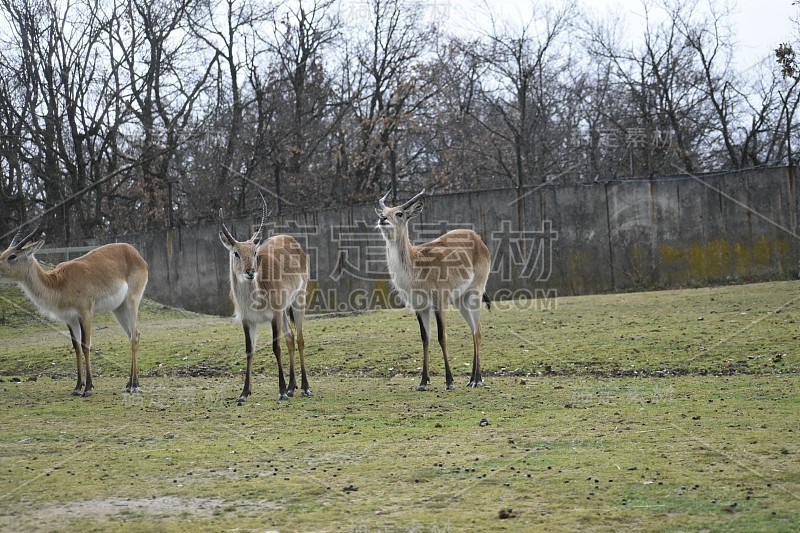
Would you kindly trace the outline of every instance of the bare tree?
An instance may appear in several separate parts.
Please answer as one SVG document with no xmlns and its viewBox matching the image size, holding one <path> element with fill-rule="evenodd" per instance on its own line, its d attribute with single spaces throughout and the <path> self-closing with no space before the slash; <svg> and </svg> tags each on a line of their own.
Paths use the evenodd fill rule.
<svg viewBox="0 0 800 533">
<path fill-rule="evenodd" d="M 800 69 L 797 62 L 797 55 L 792 44 L 788 43 L 780 43 L 775 50 L 775 59 L 780 67 L 780 76 L 788 82 L 786 87 L 782 90 L 776 88 L 779 98 L 780 118 L 775 129 L 781 139 L 779 152 L 785 147 L 786 158 L 791 169 L 795 162 L 793 146 L 793 137 L 797 137 L 795 127 L 793 123 L 800 101 Z M 800 23 L 795 21 L 796 29 L 800 27 Z"/>
<path fill-rule="evenodd" d="M 136 121 L 138 131 L 135 142 L 141 167 L 141 180 L 137 187 L 141 197 L 141 205 L 136 206 L 139 217 L 149 227 L 174 226 L 174 185 L 180 178 L 172 174 L 173 159 L 177 154 L 178 149 L 194 138 L 196 131 L 202 128 L 193 114 L 195 105 L 207 87 L 207 83 L 219 57 L 218 51 L 209 51 L 192 40 L 189 21 L 197 6 L 196 0 L 127 0 L 122 18 L 122 30 L 115 35 L 115 44 L 120 50 L 120 67 L 124 73 L 127 92 L 125 104 Z"/>
<path fill-rule="evenodd" d="M 428 151 L 427 185 L 433 190 L 444 191 L 485 188 L 493 185 L 491 174 L 493 154 L 484 149 L 490 145 L 489 133 L 475 117 L 482 116 L 481 107 L 486 104 L 480 98 L 481 82 L 488 68 L 476 52 L 481 45 L 477 40 L 440 36 L 436 49 L 436 56 L 427 67 L 426 74 L 435 86 L 435 92 L 429 107 L 431 111 L 423 122 L 432 134 L 432 144 Z"/>
<path fill-rule="evenodd" d="M 312 191 L 317 195 L 325 187 L 325 172 L 312 165 L 328 138 L 339 123 L 345 110 L 335 94 L 326 67 L 325 54 L 331 52 L 340 35 L 341 25 L 337 11 L 338 3 L 332 0 L 324 0 L 309 5 L 302 1 L 293 6 L 285 6 L 273 23 L 272 29 L 273 39 L 265 43 L 271 61 L 266 78 L 255 68 L 251 76 L 262 118 L 262 136 L 266 150 L 264 157 L 272 171 L 272 180 L 278 213 L 282 211 L 285 197 L 300 199 Z"/>
<path fill-rule="evenodd" d="M 5 234 L 10 233 L 15 230 L 26 217 L 25 193 L 24 182 L 26 177 L 21 158 L 24 126 L 24 122 L 17 111 L 17 97 L 16 92 L 11 86 L 12 77 L 7 74 L 4 68 L 0 68 L 0 129 L 5 133 L 0 136 L 0 211 L 5 214 L 0 219 L 0 233 Z"/>
<path fill-rule="evenodd" d="M 1 51 L 7 91 L 2 95 L 7 99 L 5 106 L 8 113 L 14 114 L 19 125 L 20 139 L 16 164 L 23 163 L 27 168 L 28 179 L 27 192 L 31 197 L 37 197 L 47 208 L 64 198 L 62 167 L 58 153 L 60 126 L 63 116 L 63 108 L 58 97 L 61 85 L 54 59 L 56 53 L 58 36 L 58 26 L 53 6 L 45 3 L 3 1 L 2 6 L 8 22 L 10 44 Z M 47 227 L 48 234 L 56 234 L 56 228 L 62 228 L 66 226 L 62 210 L 51 218 Z"/>
<path fill-rule="evenodd" d="M 204 122 L 208 128 L 196 149 L 192 171 L 196 176 L 206 174 L 209 168 L 216 168 L 215 177 L 205 180 L 186 192 L 189 200 L 201 217 L 200 210 L 215 214 L 219 207 L 225 207 L 228 212 L 239 212 L 243 206 L 249 177 L 245 175 L 245 162 L 251 153 L 247 139 L 253 132 L 248 132 L 245 117 L 247 108 L 253 101 L 252 94 L 248 92 L 246 84 L 249 66 L 253 58 L 265 54 L 266 48 L 258 48 L 258 29 L 274 18 L 275 5 L 251 0 L 217 0 L 212 2 L 200 4 L 197 11 L 190 13 L 191 27 L 196 36 L 219 56 L 218 69 L 209 81 L 212 86 L 209 104 Z M 233 191 L 238 188 L 238 194 L 212 194 L 216 191 Z M 221 205 L 228 199 L 236 198 L 236 205 Z"/>
<path fill-rule="evenodd" d="M 615 168 L 614 173 L 651 176 L 660 173 L 673 173 L 677 170 L 695 172 L 709 163 L 711 156 L 705 149 L 713 135 L 714 111 L 709 103 L 703 72 L 691 43 L 680 33 L 675 17 L 662 20 L 653 11 L 652 4 L 645 4 L 645 29 L 640 44 L 621 45 L 614 32 L 604 28 L 602 22 L 589 23 L 587 45 L 594 63 L 608 68 L 604 86 L 605 100 L 596 99 L 595 108 L 603 118 L 598 122 L 592 143 L 605 146 L 604 156 Z"/>
<path fill-rule="evenodd" d="M 485 36 L 481 59 L 489 65 L 488 75 L 482 81 L 481 95 L 487 105 L 480 115 L 473 110 L 473 115 L 491 133 L 492 147 L 495 157 L 495 173 L 506 178 L 506 184 L 521 187 L 532 182 L 540 182 L 557 172 L 558 156 L 555 151 L 560 149 L 564 136 L 570 134 L 556 123 L 561 115 L 559 109 L 564 93 L 561 89 L 560 76 L 570 61 L 563 52 L 562 41 L 576 12 L 576 3 L 570 2 L 557 8 L 536 6 L 532 18 L 520 25 L 499 18 L 490 11 L 491 29 Z"/>
<path fill-rule="evenodd" d="M 692 3 L 685 6 L 675 6 L 670 9 L 670 16 L 676 26 L 678 33 L 684 38 L 695 55 L 701 76 L 697 81 L 704 91 L 715 117 L 717 138 L 708 142 L 723 149 L 725 155 L 717 158 L 717 166 L 739 168 L 743 167 L 747 159 L 748 139 L 752 139 L 753 131 L 748 131 L 748 124 L 743 123 L 739 114 L 746 110 L 744 104 L 743 84 L 736 79 L 731 65 L 733 53 L 730 43 L 732 39 L 732 32 L 725 22 L 730 13 L 724 10 L 718 12 L 712 3 L 709 16 L 699 17 L 693 14 Z M 753 125 L 757 127 L 757 121 Z"/>
<path fill-rule="evenodd" d="M 5 145 L 16 152 L 9 160 L 9 174 L 19 180 L 28 176 L 27 188 L 36 187 L 47 217 L 46 224 L 51 238 L 72 239 L 77 222 L 77 234 L 90 234 L 104 223 L 102 208 L 104 197 L 103 182 L 110 145 L 106 142 L 108 131 L 116 126 L 117 117 L 113 112 L 114 93 L 111 72 L 100 42 L 107 29 L 107 23 L 96 0 L 79 0 L 74 3 L 13 1 L 3 0 L 13 46 L 0 51 L 0 57 L 6 76 L 3 93 L 6 124 L 16 134 Z"/>
<path fill-rule="evenodd" d="M 351 115 L 339 137 L 341 142 L 340 159 L 341 170 L 350 180 L 353 197 L 360 199 L 372 198 L 378 190 L 391 187 L 395 194 L 400 186 L 400 167 L 420 153 L 412 148 L 399 160 L 401 138 L 412 125 L 414 116 L 422 110 L 435 91 L 430 82 L 420 75 L 420 67 L 432 41 L 434 28 L 423 21 L 423 11 L 418 4 L 399 0 L 369 0 L 369 28 L 349 51 L 342 76 L 344 82 L 340 89 L 344 100 L 351 103 Z"/>
<path fill-rule="evenodd" d="M 218 205 L 237 215 L 254 211 L 247 191 L 255 185 L 272 194 L 277 212 L 369 199 L 391 187 L 396 194 L 423 186 L 439 191 L 502 186 L 521 187 L 557 180 L 590 180 L 743 167 L 793 160 L 800 89 L 792 45 L 778 46 L 777 57 L 784 76 L 774 69 L 737 72 L 728 27 L 729 14 L 713 0 L 644 0 L 645 28 L 640 36 L 622 36 L 612 17 L 599 21 L 580 17 L 576 3 L 537 3 L 530 20 L 501 18 L 485 3 L 489 26 L 470 36 L 448 35 L 427 20 L 430 5 L 412 0 L 369 0 L 350 5 L 346 23 L 335 0 L 264 3 L 250 0 L 0 0 L 0 210 L 0 230 L 7 231 L 24 219 L 45 214 L 49 236 L 70 240 L 85 236 L 174 226 L 209 217 Z"/>
</svg>

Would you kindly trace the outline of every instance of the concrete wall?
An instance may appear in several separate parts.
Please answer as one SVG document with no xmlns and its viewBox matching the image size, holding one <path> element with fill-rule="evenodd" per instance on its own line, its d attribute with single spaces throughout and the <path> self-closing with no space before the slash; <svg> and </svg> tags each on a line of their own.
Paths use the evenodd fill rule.
<svg viewBox="0 0 800 533">
<path fill-rule="evenodd" d="M 797 239 L 798 191 L 787 168 L 771 168 L 716 175 L 574 185 L 549 185 L 521 190 L 507 189 L 426 197 L 424 213 L 412 222 L 412 236 L 417 242 L 434 238 L 450 228 L 469 227 L 480 233 L 489 248 L 494 262 L 487 291 L 496 297 L 526 296 L 545 299 L 557 296 L 628 290 L 702 285 L 730 280 L 753 281 L 796 277 L 800 252 Z M 269 230 L 295 235 L 310 255 L 312 280 L 309 307 L 313 310 L 336 310 L 393 305 L 380 233 L 373 228 L 376 218 L 373 204 L 303 213 L 274 222 Z M 217 224 L 130 237 L 127 241 L 137 246 L 151 267 L 147 295 L 159 302 L 201 312 L 229 314 L 232 308 L 228 296 L 228 255 L 219 240 Z M 228 224 L 240 240 L 251 234 L 253 221 L 239 220 Z"/>
</svg>

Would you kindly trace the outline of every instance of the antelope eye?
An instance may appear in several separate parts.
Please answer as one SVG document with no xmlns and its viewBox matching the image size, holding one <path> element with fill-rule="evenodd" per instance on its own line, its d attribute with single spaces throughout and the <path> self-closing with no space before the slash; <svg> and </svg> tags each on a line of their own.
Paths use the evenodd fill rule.
<svg viewBox="0 0 800 533">
<path fill-rule="evenodd" d="M 401 211 L 399 212 L 397 212 L 396 215 L 398 218 L 402 218 L 404 215 L 405 214 Z"/>
<path fill-rule="evenodd" d="M 12 261 L 16 259 L 17 258 L 17 254 L 12 254 L 7 257 L 7 258 L 8 261 Z"/>
<path fill-rule="evenodd" d="M 236 251 L 233 252 L 234 257 L 238 259 L 240 258 L 240 254 Z"/>
</svg>

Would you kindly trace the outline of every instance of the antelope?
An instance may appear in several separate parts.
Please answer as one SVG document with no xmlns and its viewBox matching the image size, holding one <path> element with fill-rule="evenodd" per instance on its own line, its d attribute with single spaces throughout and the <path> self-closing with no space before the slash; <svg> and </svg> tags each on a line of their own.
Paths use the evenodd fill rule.
<svg viewBox="0 0 800 533">
<path fill-rule="evenodd" d="M 10 245 L 0 256 L 0 272 L 18 282 L 28 297 L 42 313 L 67 325 L 76 356 L 77 368 L 77 382 L 71 394 L 88 398 L 94 390 L 91 366 L 91 338 L 93 315 L 99 311 L 111 311 L 129 338 L 131 351 L 131 363 L 129 380 L 124 390 L 130 393 L 140 392 L 137 363 L 140 333 L 137 327 L 138 308 L 148 280 L 148 265 L 133 246 L 123 243 L 106 244 L 78 258 L 61 263 L 48 272 L 44 270 L 34 255 L 44 244 L 44 240 L 33 241 L 39 227 L 20 241 L 21 229 L 17 232 Z M 82 370 L 82 357 L 85 369 L 85 382 Z"/>
<path fill-rule="evenodd" d="M 421 381 L 417 391 L 425 391 L 430 383 L 429 362 L 430 314 L 434 314 L 437 323 L 438 339 L 443 355 L 447 390 L 454 390 L 455 386 L 448 360 L 444 310 L 448 302 L 456 306 L 471 329 L 473 344 L 472 372 L 468 386 L 475 388 L 483 385 L 480 367 L 480 346 L 481 342 L 480 313 L 481 299 L 491 308 L 491 303 L 485 293 L 485 289 L 490 269 L 490 257 L 488 249 L 479 236 L 474 231 L 463 229 L 452 230 L 429 242 L 412 246 L 408 232 L 408 221 L 422 212 L 423 206 L 421 199 L 425 194 L 424 190 L 400 206 L 388 207 L 385 203 L 391 191 L 381 198 L 376 212 L 379 217 L 377 225 L 386 243 L 386 256 L 392 283 L 405 304 L 415 312 L 419 323 L 423 349 L 423 363 Z"/>
<path fill-rule="evenodd" d="M 247 363 L 244 386 L 236 403 L 243 403 L 251 394 L 251 371 L 253 355 L 256 349 L 256 330 L 259 324 L 270 322 L 272 329 L 272 349 L 277 361 L 279 388 L 278 400 L 290 398 L 297 388 L 295 377 L 294 356 L 296 338 L 300 361 L 302 395 L 309 398 L 312 394 L 309 387 L 305 366 L 304 351 L 303 323 L 306 289 L 309 276 L 306 255 L 297 241 L 289 235 L 275 235 L 262 241 L 268 211 L 266 203 L 262 195 L 262 223 L 249 240 L 237 241 L 224 224 L 223 211 L 219 211 L 221 230 L 218 237 L 229 251 L 229 262 L 231 295 L 234 305 L 236 318 L 241 321 L 244 333 Z M 287 388 L 282 365 L 280 339 L 283 332 L 289 353 L 289 383 Z M 296 331 L 295 336 L 290 323 L 294 324 Z"/>
</svg>

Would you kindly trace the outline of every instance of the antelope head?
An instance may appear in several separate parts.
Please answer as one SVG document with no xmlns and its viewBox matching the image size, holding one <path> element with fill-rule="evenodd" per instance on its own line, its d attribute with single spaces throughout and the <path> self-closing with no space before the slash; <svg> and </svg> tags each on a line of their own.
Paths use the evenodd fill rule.
<svg viewBox="0 0 800 533">
<path fill-rule="evenodd" d="M 407 234 L 408 228 L 408 220 L 418 215 L 422 212 L 423 206 L 422 198 L 425 193 L 425 189 L 406 202 L 399 206 L 389 207 L 385 204 L 392 190 L 388 191 L 379 201 L 379 208 L 376 208 L 376 212 L 379 218 L 377 226 L 387 240 L 391 239 L 401 233 Z"/>
<path fill-rule="evenodd" d="M 224 223 L 223 215 L 223 211 L 220 207 L 219 213 L 221 228 L 219 235 L 221 241 L 230 253 L 231 274 L 235 276 L 240 281 L 250 281 L 255 279 L 258 267 L 258 248 L 264 239 L 264 235 L 266 220 L 269 214 L 266 202 L 261 194 L 262 206 L 262 217 L 260 225 L 249 240 L 243 241 L 237 241 L 232 235 Z"/>
<path fill-rule="evenodd" d="M 38 233 L 38 225 L 30 234 L 25 237 L 20 239 L 22 232 L 21 228 L 14 237 L 8 248 L 0 256 L 0 273 L 8 276 L 16 280 L 22 279 L 32 263 L 34 262 L 33 254 L 44 244 L 44 240 L 33 241 L 34 236 Z"/>
</svg>

